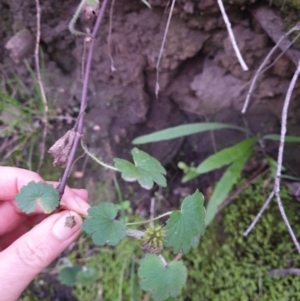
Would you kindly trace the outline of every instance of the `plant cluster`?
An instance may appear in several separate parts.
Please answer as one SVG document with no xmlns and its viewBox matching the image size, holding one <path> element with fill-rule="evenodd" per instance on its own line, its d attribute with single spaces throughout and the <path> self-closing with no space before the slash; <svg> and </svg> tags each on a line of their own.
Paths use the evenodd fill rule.
<svg viewBox="0 0 300 301">
<path fill-rule="evenodd" d="M 175 261 L 167 262 L 162 253 L 163 248 L 171 248 L 174 254 L 185 253 L 198 246 L 200 238 L 205 232 L 205 213 L 203 196 L 197 191 L 183 200 L 180 211 L 168 212 L 150 220 L 131 223 L 127 223 L 117 218 L 118 212 L 117 207 L 112 203 L 103 202 L 98 205 L 91 207 L 88 211 L 88 215 L 83 224 L 82 228 L 92 240 L 95 245 L 104 246 L 115 246 L 127 236 L 140 240 L 142 248 L 147 252 L 146 256 L 141 260 L 138 272 L 140 287 L 145 291 L 150 292 L 154 300 L 165 300 L 169 297 L 178 295 L 186 281 L 187 271 L 182 261 Z M 124 180 L 131 181 L 138 181 L 143 188 L 152 189 L 154 182 L 161 186 L 166 186 L 165 170 L 157 160 L 135 147 L 132 152 L 134 164 L 124 159 L 115 159 L 115 170 L 120 171 Z M 40 182 L 31 182 L 22 188 L 16 198 L 19 209 L 28 214 L 33 212 L 38 205 L 46 214 L 53 212 L 59 205 L 60 195 L 53 186 Z M 61 271 L 60 278 L 63 284 L 72 285 L 77 281 L 84 285 L 93 283 L 97 274 L 94 269 L 88 269 L 75 266 L 66 267 Z M 144 232 L 140 230 L 131 228 L 128 226 L 143 225 L 165 216 L 170 216 L 164 226 L 149 226 Z M 66 222 L 66 227 L 72 227 L 75 221 L 71 216 Z"/>
</svg>

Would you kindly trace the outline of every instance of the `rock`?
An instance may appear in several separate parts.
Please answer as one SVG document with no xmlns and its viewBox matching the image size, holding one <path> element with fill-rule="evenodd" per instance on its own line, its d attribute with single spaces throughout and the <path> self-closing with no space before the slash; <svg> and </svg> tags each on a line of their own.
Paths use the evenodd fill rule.
<svg viewBox="0 0 300 301">
<path fill-rule="evenodd" d="M 199 110 L 203 114 L 210 114 L 218 110 L 233 106 L 236 107 L 239 101 L 241 92 L 240 91 L 243 86 L 243 82 L 237 78 L 229 74 L 226 74 L 226 70 L 217 66 L 212 65 L 204 68 L 202 73 L 198 74 L 194 79 L 191 84 L 191 88 L 194 92 L 197 97 L 198 102 Z"/>
<path fill-rule="evenodd" d="M 13 61 L 17 64 L 19 63 L 29 56 L 33 54 L 35 43 L 34 37 L 32 36 L 31 32 L 27 29 L 22 29 L 9 39 L 4 48 L 8 50 Z"/>
</svg>

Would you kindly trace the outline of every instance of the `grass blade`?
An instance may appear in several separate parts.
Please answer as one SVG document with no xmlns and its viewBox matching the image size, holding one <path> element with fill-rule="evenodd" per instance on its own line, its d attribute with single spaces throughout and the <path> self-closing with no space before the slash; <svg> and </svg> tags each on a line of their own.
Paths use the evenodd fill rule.
<svg viewBox="0 0 300 301">
<path fill-rule="evenodd" d="M 199 165 L 196 170 L 197 173 L 200 174 L 206 173 L 213 170 L 217 169 L 233 162 L 238 158 L 244 155 L 246 151 L 247 150 L 255 144 L 257 140 L 256 138 L 251 138 L 242 141 L 230 147 L 223 149 L 216 153 L 210 156 Z"/>
<path fill-rule="evenodd" d="M 210 156 L 206 159 L 197 167 L 195 171 L 188 173 L 183 177 L 182 182 L 184 183 L 196 177 L 201 174 L 206 173 L 224 166 L 233 162 L 240 157 L 243 156 L 248 149 L 254 146 L 257 141 L 257 138 L 249 138 L 238 143 L 230 147 L 223 149 L 216 153 Z"/>
<path fill-rule="evenodd" d="M 242 131 L 246 131 L 242 128 L 237 126 L 223 123 L 193 123 L 191 124 L 181 125 L 169 128 L 159 131 L 146 135 L 141 136 L 137 138 L 132 141 L 133 144 L 142 144 L 167 140 L 178 138 L 185 136 L 203 132 L 207 131 L 225 129 L 230 129 Z"/>
<path fill-rule="evenodd" d="M 276 134 L 270 134 L 265 136 L 262 138 L 265 140 L 267 140 L 280 141 L 280 135 Z M 298 136 L 285 136 L 285 142 L 300 142 L 300 137 Z"/>
<path fill-rule="evenodd" d="M 217 212 L 219 206 L 227 196 L 231 190 L 233 186 L 239 178 L 242 170 L 246 162 L 252 153 L 252 148 L 249 148 L 244 154 L 244 155 L 239 158 L 234 162 L 232 164 L 225 172 L 217 184 L 209 201 L 207 208 L 205 222 L 205 226 L 209 225 L 214 218 Z"/>
</svg>

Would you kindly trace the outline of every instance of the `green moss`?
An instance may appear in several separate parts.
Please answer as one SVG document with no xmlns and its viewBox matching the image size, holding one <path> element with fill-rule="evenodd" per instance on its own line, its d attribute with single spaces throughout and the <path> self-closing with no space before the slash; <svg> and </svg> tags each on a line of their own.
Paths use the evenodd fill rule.
<svg viewBox="0 0 300 301">
<path fill-rule="evenodd" d="M 262 193 L 263 189 L 260 185 L 252 185 L 234 201 L 235 202 L 223 211 L 221 224 L 215 223 L 206 233 L 198 249 L 191 252 L 185 257 L 188 268 L 188 283 L 185 288 L 183 295 L 191 300 L 220 300 L 224 301 L 239 300 L 264 300 L 268 301 L 277 300 L 300 300 L 300 285 L 298 277 L 290 275 L 285 277 L 281 276 L 272 277 L 268 276 L 268 271 L 275 269 L 281 269 L 300 266 L 300 259 L 280 215 L 275 200 L 266 212 L 253 231 L 248 237 L 243 237 L 243 233 L 259 210 L 265 199 Z M 296 234 L 300 232 L 299 216 L 294 213 L 300 210 L 300 205 L 291 199 L 284 190 L 282 194 L 284 204 L 289 219 Z"/>
<path fill-rule="evenodd" d="M 281 276 L 272 277 L 268 276 L 268 271 L 275 269 L 280 269 L 299 266 L 300 259 L 282 220 L 275 201 L 271 205 L 253 231 L 246 239 L 242 234 L 249 225 L 265 200 L 263 193 L 262 182 L 249 187 L 228 207 L 222 212 L 222 222 L 216 221 L 207 231 L 200 244 L 199 248 L 186 255 L 184 260 L 188 268 L 188 281 L 179 300 L 197 301 L 202 300 L 220 300 L 224 301 L 241 300 L 264 300 L 268 301 L 283 300 L 300 300 L 300 283 L 298 277 L 290 275 L 285 277 Z M 99 281 L 87 289 L 77 285 L 73 293 L 81 300 L 89 300 L 101 288 L 103 300 L 119 300 L 120 292 L 122 292 L 122 300 L 130 300 L 131 294 L 130 275 L 131 271 L 130 266 L 133 261 L 137 262 L 141 255 L 138 244 L 125 240 L 115 249 L 106 249 L 91 257 L 90 266 L 96 267 L 99 271 Z M 286 190 L 282 190 L 282 198 L 287 214 L 296 233 L 300 233 L 299 217 L 293 213 L 300 211 L 300 205 L 289 197 Z M 144 294 L 138 289 L 139 298 Z M 120 278 L 123 278 L 123 284 L 120 288 Z M 81 254 L 86 253 L 82 249 Z"/>
<path fill-rule="evenodd" d="M 291 9 L 296 9 L 296 10 L 300 9 L 300 2 L 297 0 L 286 0 L 285 2 L 285 4 L 283 0 L 272 0 L 272 4 L 276 5 L 277 6 L 281 7 L 286 10 Z M 282 4 L 284 3 L 284 5 Z"/>
<path fill-rule="evenodd" d="M 102 248 L 97 252 L 96 252 L 86 260 L 86 266 L 96 268 L 98 272 L 98 280 L 91 287 L 85 287 L 81 285 L 74 285 L 73 293 L 78 299 L 83 301 L 96 300 L 113 300 L 111 301 L 120 300 L 132 300 L 133 295 L 137 295 L 138 299 L 135 300 L 141 300 L 142 292 L 138 289 L 134 289 L 138 287 L 136 277 L 139 259 L 142 255 L 138 242 L 130 239 L 125 239 L 115 248 Z M 89 245 L 80 250 L 80 254 L 86 254 L 89 250 Z M 79 254 L 74 254 L 78 259 Z"/>
</svg>

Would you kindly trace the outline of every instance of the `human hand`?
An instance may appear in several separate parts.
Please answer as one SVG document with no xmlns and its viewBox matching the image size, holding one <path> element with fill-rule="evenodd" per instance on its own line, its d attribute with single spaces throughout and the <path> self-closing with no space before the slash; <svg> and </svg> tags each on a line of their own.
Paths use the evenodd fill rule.
<svg viewBox="0 0 300 301">
<path fill-rule="evenodd" d="M 22 187 L 32 181 L 38 182 L 44 180 L 37 174 L 27 170 L 11 167 L 0 167 L 0 291 L 1 301 L 12 301 L 16 300 L 31 281 L 69 246 L 77 237 L 80 231 L 82 220 L 79 214 L 83 215 L 87 215 L 87 210 L 90 206 L 86 203 L 87 197 L 87 191 L 80 189 L 72 189 L 66 187 L 64 195 L 62 196 L 61 203 L 67 210 L 47 216 L 38 208 L 33 214 L 29 215 L 23 214 L 16 206 L 15 197 Z M 66 217 L 71 215 L 75 217 L 76 225 L 72 228 L 65 226 Z M 37 225 L 31 229 L 36 223 Z"/>
</svg>

